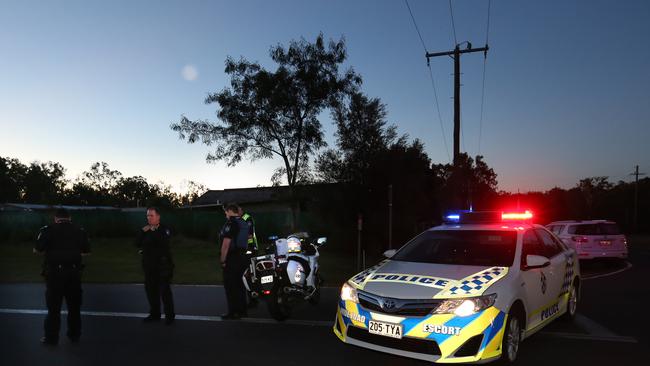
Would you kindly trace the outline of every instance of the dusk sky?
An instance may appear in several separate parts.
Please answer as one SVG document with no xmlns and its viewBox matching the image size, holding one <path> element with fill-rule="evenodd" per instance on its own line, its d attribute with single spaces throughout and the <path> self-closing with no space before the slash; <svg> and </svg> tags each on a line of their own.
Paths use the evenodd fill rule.
<svg viewBox="0 0 650 366">
<path fill-rule="evenodd" d="M 223 89 L 229 82 L 223 70 L 226 56 L 257 61 L 269 69 L 275 68 L 268 55 L 269 47 L 303 37 L 312 42 L 321 31 L 327 39 L 345 37 L 349 56 L 346 64 L 364 77 L 363 91 L 371 97 L 379 97 L 387 106 L 389 122 L 397 125 L 399 131 L 421 139 L 433 163 L 448 163 L 452 147 L 453 115 L 453 60 L 447 57 L 431 59 L 445 135 L 441 130 L 423 48 L 404 1 L 298 1 L 0 1 L 0 156 L 17 158 L 24 162 L 52 160 L 63 164 L 72 180 L 97 161 L 104 161 L 127 176 L 142 175 L 152 183 L 163 181 L 182 191 L 184 180 L 193 180 L 214 189 L 270 185 L 270 177 L 280 161 L 245 161 L 233 168 L 204 162 L 208 147 L 183 143 L 169 127 L 183 116 L 216 120 L 216 105 L 204 105 L 206 94 Z M 564 0 L 540 1 L 492 0 L 491 6 L 484 109 L 480 152 L 498 175 L 499 189 L 510 191 L 546 190 L 556 186 L 570 189 L 583 177 L 609 176 L 611 181 L 630 180 L 635 165 L 650 174 L 650 1 L 568 1 Z M 463 134 L 461 150 L 475 156 L 479 151 L 479 139 L 483 54 L 475 53 L 461 56 L 462 85 L 461 96 Z M 408 0 L 428 51 L 450 51 L 455 44 L 448 0 Z M 488 0 L 452 0 L 457 41 L 481 47 L 485 45 Z M 329 113 L 322 118 L 330 148 L 335 144 Z"/>
</svg>

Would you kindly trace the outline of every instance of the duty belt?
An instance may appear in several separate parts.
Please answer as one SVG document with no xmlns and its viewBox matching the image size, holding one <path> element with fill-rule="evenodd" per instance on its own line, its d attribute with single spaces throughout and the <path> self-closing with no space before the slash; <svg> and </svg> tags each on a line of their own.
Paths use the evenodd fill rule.
<svg viewBox="0 0 650 366">
<path fill-rule="evenodd" d="M 65 269 L 80 269 L 81 267 L 81 265 L 77 264 L 54 264 L 50 266 L 50 268 L 62 270 Z"/>
</svg>

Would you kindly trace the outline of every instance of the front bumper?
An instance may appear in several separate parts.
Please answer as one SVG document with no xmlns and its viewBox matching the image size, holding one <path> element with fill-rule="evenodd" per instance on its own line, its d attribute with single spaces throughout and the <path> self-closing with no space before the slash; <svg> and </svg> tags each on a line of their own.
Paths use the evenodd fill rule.
<svg viewBox="0 0 650 366">
<path fill-rule="evenodd" d="M 358 304 L 340 299 L 333 331 L 341 341 L 366 348 L 412 358 L 441 363 L 482 363 L 491 361 L 501 356 L 501 347 L 507 315 L 495 307 L 491 307 L 471 316 L 461 317 L 451 314 L 437 314 L 420 317 L 398 316 L 368 311 Z M 403 338 L 397 339 L 368 333 L 369 319 L 403 325 Z M 451 329 L 457 330 L 450 333 Z"/>
</svg>

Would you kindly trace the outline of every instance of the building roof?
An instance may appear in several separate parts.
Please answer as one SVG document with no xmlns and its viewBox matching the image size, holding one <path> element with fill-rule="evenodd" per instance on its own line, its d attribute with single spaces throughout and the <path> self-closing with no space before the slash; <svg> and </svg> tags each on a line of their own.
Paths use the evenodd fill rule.
<svg viewBox="0 0 650 366">
<path fill-rule="evenodd" d="M 285 186 L 277 186 L 275 187 L 263 187 L 241 188 L 218 190 L 209 190 L 197 199 L 192 206 L 213 205 L 222 205 L 227 203 L 234 202 L 241 204 L 245 204 L 271 202 L 283 201 L 288 197 L 289 191 L 289 187 Z"/>
</svg>

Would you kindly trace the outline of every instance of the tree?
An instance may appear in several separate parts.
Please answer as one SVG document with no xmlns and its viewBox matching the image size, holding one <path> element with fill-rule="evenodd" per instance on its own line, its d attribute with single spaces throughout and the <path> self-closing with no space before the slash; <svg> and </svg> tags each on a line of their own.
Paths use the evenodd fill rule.
<svg viewBox="0 0 650 366">
<path fill-rule="evenodd" d="M 79 204 L 90 205 L 115 205 L 119 203 L 114 190 L 122 176 L 122 173 L 116 170 L 111 170 L 106 162 L 97 162 L 92 164 L 89 170 L 82 173 L 73 185 L 69 195 L 72 201 Z"/>
<path fill-rule="evenodd" d="M 378 155 L 389 149 L 391 144 L 395 143 L 397 138 L 396 125 L 387 126 L 386 116 L 387 114 L 386 107 L 379 98 L 370 99 L 361 93 L 356 92 L 351 94 L 347 103 L 337 102 L 334 106 L 332 115 L 337 127 L 337 131 L 335 135 L 337 139 L 337 150 L 331 149 L 320 155 L 317 161 L 317 175 L 322 181 L 331 182 L 349 182 L 363 184 L 366 180 L 365 176 Z M 407 137 L 403 137 L 404 143 Z"/>
<path fill-rule="evenodd" d="M 434 164 L 432 167 L 434 173 L 441 181 L 445 182 L 440 199 L 444 207 L 459 209 L 461 208 L 466 209 L 470 207 L 483 209 L 492 204 L 497 195 L 497 175 L 492 168 L 490 168 L 484 160 L 483 156 L 477 155 L 475 160 L 465 153 L 461 153 L 459 156 L 455 165 L 449 164 Z"/>
<path fill-rule="evenodd" d="M 185 193 L 181 194 L 179 198 L 181 204 L 186 205 L 191 205 L 203 194 L 208 190 L 205 185 L 189 180 L 191 181 L 187 181 L 185 189 Z"/>
<path fill-rule="evenodd" d="M 90 170 L 83 173 L 83 180 L 96 190 L 102 193 L 109 193 L 111 189 L 115 186 L 122 176 L 122 173 L 116 170 L 111 170 L 106 162 L 96 162 L 91 166 Z"/>
<path fill-rule="evenodd" d="M 146 179 L 140 176 L 135 176 L 133 177 L 121 178 L 113 188 L 112 191 L 121 205 L 132 207 L 139 207 L 145 205 L 156 196 L 156 189 L 149 184 Z"/>
<path fill-rule="evenodd" d="M 17 159 L 0 157 L 0 202 L 20 202 L 23 197 L 23 189 L 25 177 L 28 168 Z"/>
<path fill-rule="evenodd" d="M 179 206 L 180 202 L 178 195 L 174 193 L 170 185 L 165 185 L 162 181 L 157 184 L 151 184 L 153 194 L 147 201 L 147 206 L 155 206 L 161 208 L 171 208 Z"/>
<path fill-rule="evenodd" d="M 65 169 L 59 163 L 53 162 L 42 163 L 38 162 L 33 162 L 29 166 L 25 175 L 24 184 L 24 201 L 29 203 L 50 204 L 60 203 L 64 196 L 64 190 L 67 183 L 65 179 Z"/>
<path fill-rule="evenodd" d="M 332 41 L 326 46 L 321 33 L 312 44 L 304 40 L 291 42 L 288 48 L 278 45 L 270 48 L 270 57 L 278 65 L 276 71 L 269 71 L 258 64 L 242 59 L 236 61 L 229 57 L 226 61 L 225 71 L 230 77 L 230 86 L 217 93 L 208 94 L 205 104 L 217 103 L 220 108 L 218 112 L 219 123 L 214 123 L 204 120 L 191 121 L 183 115 L 179 123 L 171 124 L 172 130 L 178 132 L 180 138 L 192 143 L 199 141 L 215 148 L 207 157 L 208 161 L 224 160 L 231 167 L 244 159 L 255 160 L 277 157 L 281 158 L 283 164 L 274 174 L 276 178 L 284 176 L 292 194 L 294 185 L 299 184 L 309 166 L 309 159 L 319 149 L 325 146 L 319 114 L 325 109 L 333 105 L 344 94 L 354 91 L 361 82 L 361 78 L 351 69 L 341 73 L 339 67 L 347 57 L 344 40 Z"/>
<path fill-rule="evenodd" d="M 586 205 L 587 213 L 588 217 L 594 217 L 596 212 L 595 207 L 597 203 L 601 201 L 605 194 L 613 188 L 613 185 L 608 181 L 608 177 L 604 176 L 599 176 L 597 177 L 590 177 L 580 180 L 576 188 L 581 192 Z"/>
</svg>

